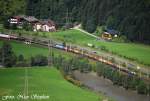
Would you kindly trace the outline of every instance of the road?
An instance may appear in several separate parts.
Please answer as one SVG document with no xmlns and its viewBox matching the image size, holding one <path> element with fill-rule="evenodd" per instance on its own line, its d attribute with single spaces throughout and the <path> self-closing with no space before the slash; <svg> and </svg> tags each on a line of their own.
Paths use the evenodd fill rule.
<svg viewBox="0 0 150 101">
<path fill-rule="evenodd" d="M 91 47 L 78 46 L 82 48 L 84 47 L 84 49 L 85 49 L 92 52 L 95 51 L 97 54 L 107 58 L 114 58 L 116 62 L 117 61 L 119 63 L 121 63 L 132 64 L 132 68 L 130 69 L 134 68 L 132 69 L 139 70 L 141 72 L 148 74 L 150 73 L 150 71 L 149 67 L 138 63 L 136 61 L 132 61 L 121 57 L 113 54 L 111 53 L 105 52 L 97 49 L 89 48 Z M 81 26 L 81 24 L 78 25 L 71 29 L 74 29 L 82 32 L 92 37 L 96 38 L 96 40 L 101 41 L 105 41 L 105 40 L 90 33 L 80 28 Z M 140 67 L 140 69 L 137 68 Z"/>
<path fill-rule="evenodd" d="M 99 37 L 88 32 L 82 29 L 80 29 L 81 25 L 79 25 L 75 26 L 74 28 L 71 28 L 82 32 L 92 37 L 96 38 L 96 40 L 102 41 L 106 41 L 100 37 Z"/>
</svg>

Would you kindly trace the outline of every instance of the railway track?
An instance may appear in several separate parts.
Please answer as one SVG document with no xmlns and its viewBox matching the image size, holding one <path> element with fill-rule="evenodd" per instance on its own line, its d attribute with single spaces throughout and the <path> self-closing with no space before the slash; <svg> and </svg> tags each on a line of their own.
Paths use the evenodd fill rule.
<svg viewBox="0 0 150 101">
<path fill-rule="evenodd" d="M 43 39 L 36 39 L 25 37 L 21 37 L 6 35 L 5 36 L 3 35 L 4 36 L 0 38 L 3 38 L 11 40 L 15 40 L 23 42 L 26 44 L 36 44 L 48 47 L 48 48 L 50 47 L 59 49 L 69 52 L 84 56 L 85 57 L 92 59 L 96 61 L 104 63 L 111 66 L 111 67 L 123 72 L 131 75 L 138 75 L 139 73 L 139 72 L 134 70 L 133 68 L 133 70 L 129 70 L 127 67 L 123 67 L 121 64 L 113 63 L 112 61 L 108 60 L 104 57 L 97 54 L 89 51 L 85 49 L 77 47 L 78 46 L 64 45 L 61 43 L 53 40 Z M 144 73 L 143 73 L 142 77 L 148 79 L 149 81 L 149 76 L 150 74 Z M 51 42 L 51 43 L 48 42 L 52 41 Z"/>
</svg>

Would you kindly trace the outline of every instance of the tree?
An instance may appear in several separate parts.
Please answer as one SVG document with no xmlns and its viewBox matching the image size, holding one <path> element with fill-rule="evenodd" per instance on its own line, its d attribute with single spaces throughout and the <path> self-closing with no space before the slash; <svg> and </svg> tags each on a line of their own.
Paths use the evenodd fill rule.
<svg viewBox="0 0 150 101">
<path fill-rule="evenodd" d="M 0 63 L 2 63 L 2 49 L 0 47 Z"/>
<path fill-rule="evenodd" d="M 91 70 L 91 67 L 89 63 L 89 60 L 85 58 L 81 58 L 79 62 L 78 60 L 78 66 L 80 71 L 82 72 L 86 72 Z"/>
<path fill-rule="evenodd" d="M 10 44 L 6 42 L 4 42 L 2 48 L 1 47 L 2 55 L 2 65 L 6 67 L 11 67 L 15 65 L 17 60 L 17 58 L 13 51 L 12 52 L 12 48 Z"/>
<path fill-rule="evenodd" d="M 96 30 L 97 26 L 95 20 L 94 22 L 94 18 L 90 18 L 89 20 L 88 18 L 85 29 L 86 30 L 91 33 L 92 33 Z"/>
<path fill-rule="evenodd" d="M 33 29 L 32 25 L 27 22 L 26 21 L 23 25 L 23 28 L 28 31 L 32 31 Z"/>
<path fill-rule="evenodd" d="M 38 55 L 34 57 L 31 57 L 31 66 L 44 66 L 48 65 L 48 62 L 47 57 L 40 55 Z"/>
<path fill-rule="evenodd" d="M 115 21 L 113 20 L 115 20 L 113 16 L 109 16 L 106 22 L 107 27 L 113 29 L 114 29 L 115 23 Z"/>
<path fill-rule="evenodd" d="M 9 22 L 8 21 L 9 17 L 5 17 L 3 23 L 4 27 L 7 29 L 11 28 L 10 27 Z"/>
<path fill-rule="evenodd" d="M 103 70 L 102 67 L 103 69 L 103 64 L 102 64 L 99 62 L 97 62 L 96 65 L 96 71 L 99 76 L 102 76 L 103 74 Z"/>
<path fill-rule="evenodd" d="M 18 57 L 18 61 L 24 61 L 24 57 L 21 53 Z"/>
<path fill-rule="evenodd" d="M 145 43 L 150 43 L 150 34 L 149 36 L 150 30 L 150 16 L 149 18 L 150 12 L 150 4 L 149 0 L 112 0 L 62 0 L 1 0 L 0 3 L 0 22 L 6 21 L 5 20 L 5 18 L 15 15 L 25 14 L 30 16 L 34 16 L 40 19 L 49 19 L 49 18 L 55 21 L 58 26 L 60 27 L 64 26 L 67 22 L 71 23 L 78 22 L 82 23 L 83 28 L 89 32 L 93 32 L 95 31 L 97 26 L 107 26 L 119 31 L 129 39 L 132 41 L 137 41 Z"/>
<path fill-rule="evenodd" d="M 0 22 L 1 22 L 5 21 L 7 17 L 14 15 L 23 14 L 25 13 L 26 5 L 26 0 L 0 0 L 0 8 L 1 6 L 0 13 Z"/>
<path fill-rule="evenodd" d="M 138 93 L 141 94 L 146 94 L 147 90 L 146 92 L 146 87 L 145 83 L 141 80 L 138 85 L 137 88 Z"/>
</svg>

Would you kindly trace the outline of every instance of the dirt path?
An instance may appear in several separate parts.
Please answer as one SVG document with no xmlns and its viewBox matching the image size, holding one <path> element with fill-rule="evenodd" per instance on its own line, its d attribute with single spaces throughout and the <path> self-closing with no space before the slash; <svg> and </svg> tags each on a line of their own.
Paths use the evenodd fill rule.
<svg viewBox="0 0 150 101">
<path fill-rule="evenodd" d="M 72 29 L 78 30 L 88 35 L 97 39 L 101 41 L 106 41 L 101 38 L 86 31 L 82 29 L 80 29 L 80 26 L 82 25 L 77 25 L 79 26 L 76 26 Z"/>
</svg>

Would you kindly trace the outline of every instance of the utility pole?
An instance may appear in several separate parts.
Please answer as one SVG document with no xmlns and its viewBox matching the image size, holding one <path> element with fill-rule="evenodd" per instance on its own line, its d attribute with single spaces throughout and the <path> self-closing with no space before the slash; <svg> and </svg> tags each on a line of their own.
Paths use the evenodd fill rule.
<svg viewBox="0 0 150 101">
<path fill-rule="evenodd" d="M 141 67 L 139 66 L 137 66 L 137 69 L 139 74 L 140 80 L 141 78 L 141 69 L 140 71 Z"/>
<path fill-rule="evenodd" d="M 2 49 L 2 64 L 4 67 L 4 62 L 5 58 L 4 53 L 4 49 Z"/>
<path fill-rule="evenodd" d="M 149 88 L 150 84 L 149 82 L 147 85 L 148 92 L 147 95 L 148 96 L 150 96 L 149 94 L 150 94 L 149 90 L 150 92 L 150 86 Z M 149 80 L 149 72 L 147 72 L 147 80 Z"/>
<path fill-rule="evenodd" d="M 56 18 L 63 21 L 61 22 L 57 22 L 57 24 L 63 24 L 63 25 L 67 23 L 70 23 L 73 18 L 72 15 L 71 11 L 70 13 L 68 8 L 62 13 L 63 15 L 63 17 L 61 18 Z"/>
<path fill-rule="evenodd" d="M 52 58 L 53 50 L 52 48 L 53 44 L 52 40 L 49 40 L 48 43 L 49 54 L 48 57 L 48 66 L 52 66 L 53 58 L 52 60 L 53 56 Z"/>
<path fill-rule="evenodd" d="M 66 23 L 69 23 L 69 11 L 67 7 L 66 18 Z"/>
<path fill-rule="evenodd" d="M 72 17 L 72 13 L 69 13 L 69 9 L 67 8 L 65 20 L 66 20 L 66 24 L 71 22 Z"/>
</svg>

